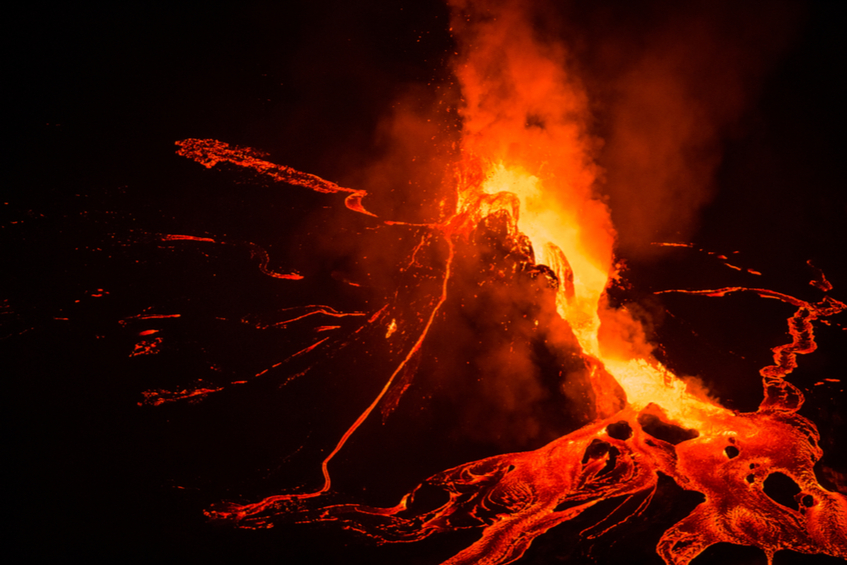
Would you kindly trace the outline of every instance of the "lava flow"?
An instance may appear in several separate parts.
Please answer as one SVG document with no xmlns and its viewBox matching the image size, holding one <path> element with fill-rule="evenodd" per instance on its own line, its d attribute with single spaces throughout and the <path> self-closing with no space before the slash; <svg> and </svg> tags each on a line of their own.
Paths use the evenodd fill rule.
<svg viewBox="0 0 848 565">
<path fill-rule="evenodd" d="M 787 380 L 801 355 L 815 351 L 814 322 L 845 311 L 845 304 L 826 296 L 816 304 L 759 287 L 669 291 L 718 297 L 741 291 L 786 302 L 798 309 L 788 321 L 791 341 L 773 348 L 774 364 L 760 370 L 765 397 L 755 413 L 731 411 L 686 384 L 656 360 L 640 337 L 638 323 L 621 310 L 605 317 L 604 292 L 617 273 L 613 255 L 615 236 L 607 208 L 592 192 L 600 173 L 592 158 L 593 141 L 585 124 L 588 104 L 578 83 L 565 72 L 565 51 L 559 46 L 538 46 L 531 27 L 507 2 L 494 17 L 484 18 L 460 1 L 453 8 L 453 25 L 462 51 L 454 66 L 463 95 L 460 157 L 454 169 L 455 207 L 433 223 L 417 224 L 381 220 L 362 205 L 368 194 L 275 164 L 257 152 L 213 140 L 188 139 L 178 142 L 179 154 L 207 166 L 234 166 L 283 185 L 294 185 L 325 193 L 343 193 L 347 209 L 366 215 L 389 230 L 415 229 L 421 234 L 407 264 L 428 273 L 425 296 L 409 309 L 409 297 L 401 293 L 366 321 L 388 339 L 403 333 L 403 348 L 393 350 L 394 367 L 380 392 L 349 426 L 321 462 L 322 486 L 311 491 L 280 494 L 249 504 L 224 503 L 207 512 L 211 518 L 250 528 L 269 527 L 278 522 L 336 522 L 382 542 L 412 542 L 453 530 L 480 528 L 481 537 L 444 562 L 452 564 L 505 564 L 519 559 L 538 536 L 604 502 L 614 502 L 614 509 L 581 532 L 582 538 L 593 539 L 646 512 L 663 474 L 683 489 L 703 494 L 704 500 L 687 516 L 670 527 L 657 542 L 656 551 L 667 564 L 686 565 L 710 545 L 721 542 L 760 547 L 770 560 L 780 550 L 845 557 L 846 498 L 819 485 L 812 467 L 822 456 L 816 425 L 798 414 L 804 394 Z M 330 468 L 336 456 L 378 406 L 385 413 L 396 407 L 421 359 L 442 353 L 428 349 L 441 320 L 471 311 L 464 301 L 499 300 L 523 312 L 523 329 L 514 331 L 557 360 L 559 372 L 552 386 L 573 406 L 573 418 L 562 425 L 567 432 L 538 449 L 485 458 L 432 475 L 388 509 L 357 504 L 320 504 L 332 486 Z M 777 472 L 798 485 L 794 508 L 778 503 L 764 492 L 764 481 Z M 443 492 L 447 501 L 436 508 L 420 508 L 415 499 L 432 490 Z M 513 364 L 522 344 L 513 339 L 503 358 Z"/>
</svg>

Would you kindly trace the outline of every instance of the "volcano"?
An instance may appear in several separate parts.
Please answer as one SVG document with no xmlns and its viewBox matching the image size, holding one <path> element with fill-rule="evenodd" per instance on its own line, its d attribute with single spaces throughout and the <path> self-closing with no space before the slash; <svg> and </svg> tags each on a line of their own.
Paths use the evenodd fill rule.
<svg viewBox="0 0 848 565">
<path fill-rule="evenodd" d="M 845 557 L 844 250 L 842 131 L 824 110 L 842 102 L 844 83 L 828 71 L 837 34 L 828 9 L 789 4 L 741 10 L 721 5 L 521 8 L 517 3 L 456 3 L 446 5 L 278 7 L 261 4 L 204 11 L 19 14 L 22 52 L 15 65 L 20 113 L 3 224 L 7 244 L 2 349 L 12 382 L 16 529 L 50 533 L 50 543 L 14 548 L 22 555 L 92 555 L 117 558 L 396 563 L 713 562 L 830 563 Z"/>
</svg>

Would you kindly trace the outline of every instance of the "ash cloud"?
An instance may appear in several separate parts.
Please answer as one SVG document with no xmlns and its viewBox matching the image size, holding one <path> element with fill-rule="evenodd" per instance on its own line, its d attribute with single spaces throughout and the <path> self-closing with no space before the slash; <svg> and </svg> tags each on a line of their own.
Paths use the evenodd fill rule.
<svg viewBox="0 0 848 565">
<path fill-rule="evenodd" d="M 586 11 L 572 10 L 565 28 L 576 40 L 582 73 L 593 101 L 597 132 L 606 142 L 597 159 L 606 172 L 601 186 L 608 199 L 621 253 L 634 257 L 647 256 L 658 252 L 648 244 L 653 241 L 686 241 L 699 227 L 699 212 L 716 194 L 716 178 L 728 140 L 744 135 L 746 124 L 757 117 L 756 107 L 763 82 L 794 36 L 799 6 L 786 2 L 689 2 L 685 3 L 649 2 L 638 6 L 594 7 Z"/>
</svg>

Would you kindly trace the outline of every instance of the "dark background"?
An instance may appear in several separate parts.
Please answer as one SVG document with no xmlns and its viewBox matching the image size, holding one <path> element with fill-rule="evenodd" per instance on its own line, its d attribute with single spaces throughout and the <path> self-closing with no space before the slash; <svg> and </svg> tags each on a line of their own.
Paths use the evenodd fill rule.
<svg viewBox="0 0 848 565">
<path fill-rule="evenodd" d="M 339 199 L 296 190 L 286 191 L 205 168 L 174 155 L 174 140 L 209 137 L 269 151 L 271 160 L 342 183 L 390 151 L 375 132 L 388 107 L 412 85 L 450 84 L 448 10 L 438 3 L 249 3 L 242 5 L 67 7 L 34 4 L 7 13 L 4 73 L 8 139 L 2 205 L 3 270 L 2 351 L 6 388 L 13 551 L 23 558 L 79 556 L 118 560 L 328 562 L 439 562 L 470 542 L 461 534 L 410 546 L 377 547 L 338 528 L 305 526 L 253 532 L 206 523 L 200 511 L 223 498 L 248 500 L 316 482 L 314 462 L 292 471 L 285 464 L 309 438 L 334 437 L 358 411 L 355 398 L 339 394 L 331 374 L 275 400 L 276 381 L 191 404 L 138 407 L 142 390 L 193 383 L 197 377 L 231 379 L 253 375 L 310 343 L 302 336 L 261 333 L 227 322 L 334 295 L 337 307 L 369 309 L 377 298 L 330 280 L 355 248 L 340 243 L 365 232 L 365 220 L 347 220 Z M 689 239 L 705 250 L 737 254 L 731 262 L 764 273 L 756 279 L 726 268 L 711 256 L 686 249 L 630 258 L 616 301 L 641 304 L 666 362 L 680 373 L 699 375 L 726 406 L 753 411 L 762 396 L 756 371 L 770 360 L 769 348 L 783 342 L 791 308 L 750 296 L 719 299 L 651 294 L 659 289 L 757 285 L 817 301 L 809 259 L 834 283 L 833 297 L 845 301 L 845 8 L 818 3 L 800 7 L 795 37 L 764 79 L 762 92 L 739 133 L 725 142 L 723 159 L 716 173 L 717 194 L 702 211 L 700 228 Z M 792 380 L 808 395 L 803 413 L 822 431 L 826 465 L 845 475 L 844 320 L 817 332 L 819 351 L 803 359 Z M 318 265 L 298 267 L 326 283 L 307 287 L 262 276 L 243 247 L 159 245 L 154 234 L 174 233 L 261 244 L 281 271 L 310 255 L 311 234 L 339 229 L 341 237 L 321 244 Z M 600 551 L 599 562 L 654 558 L 652 542 L 690 503 L 676 486 L 666 484 L 653 519 Z M 423 472 L 385 456 L 378 472 L 384 491 L 368 496 L 340 471 L 340 499 L 373 496 L 386 505 L 441 467 L 430 469 L 422 447 Z M 560 528 L 539 539 L 525 558 L 530 562 L 589 559 L 572 532 Z M 164 340 L 160 355 L 129 357 L 141 327 L 116 323 L 146 310 L 184 317 L 155 324 Z M 719 545 L 694 562 L 766 562 L 759 551 Z M 298 422 L 315 412 L 327 415 L 328 427 L 303 429 Z M 837 562 L 781 552 L 775 563 Z M 590 9 L 572 13 L 591 39 Z M 485 454 L 456 453 L 446 457 L 458 464 Z M 349 360 L 354 376 L 378 372 Z M 664 4 L 648 3 L 636 27 Z M 843 381 L 815 386 L 824 377 Z"/>
</svg>

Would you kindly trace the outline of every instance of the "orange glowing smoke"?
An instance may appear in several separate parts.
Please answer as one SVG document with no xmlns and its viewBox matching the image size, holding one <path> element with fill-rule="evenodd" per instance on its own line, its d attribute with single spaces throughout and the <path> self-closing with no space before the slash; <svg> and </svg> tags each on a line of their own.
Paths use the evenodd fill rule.
<svg viewBox="0 0 848 565">
<path fill-rule="evenodd" d="M 470 200 L 469 192 L 513 193 L 519 202 L 518 228 L 531 239 L 538 262 L 560 268 L 561 281 L 573 275 L 574 300 L 562 301 L 559 312 L 571 323 L 586 350 L 597 353 L 594 337 L 599 326 L 597 308 L 613 266 L 614 235 L 607 208 L 592 192 L 600 171 L 592 158 L 599 141 L 588 135 L 588 100 L 577 79 L 567 73 L 567 52 L 561 44 L 539 44 L 518 3 L 500 3 L 488 11 L 464 2 L 454 2 L 452 30 L 459 44 L 459 54 L 453 65 L 464 98 L 459 112 L 463 120 L 462 143 L 463 166 L 477 173 L 463 175 L 473 182 L 459 188 L 463 203 Z"/>
</svg>

